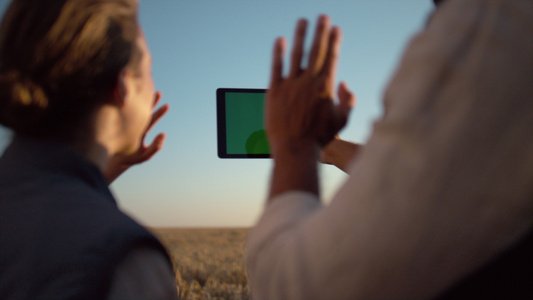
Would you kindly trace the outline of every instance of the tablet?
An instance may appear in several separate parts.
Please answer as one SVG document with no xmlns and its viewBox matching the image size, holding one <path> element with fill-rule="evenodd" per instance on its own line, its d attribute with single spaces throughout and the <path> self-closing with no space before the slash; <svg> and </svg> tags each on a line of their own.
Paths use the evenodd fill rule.
<svg viewBox="0 0 533 300">
<path fill-rule="evenodd" d="M 230 88 L 220 88 L 216 90 L 217 110 L 217 144 L 218 158 L 270 158 L 270 152 L 264 125 L 264 105 L 266 89 Z"/>
</svg>

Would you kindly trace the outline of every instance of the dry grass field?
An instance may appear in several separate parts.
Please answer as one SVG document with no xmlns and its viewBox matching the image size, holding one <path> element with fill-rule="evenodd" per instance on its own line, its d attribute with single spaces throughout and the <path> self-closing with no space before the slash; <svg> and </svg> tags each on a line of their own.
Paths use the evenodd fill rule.
<svg viewBox="0 0 533 300">
<path fill-rule="evenodd" d="M 176 282 L 181 299 L 243 299 L 251 299 L 244 264 L 244 245 L 248 229 L 240 228 L 189 229 L 175 228 L 151 228 L 152 232 L 157 235 L 168 250 L 173 259 L 176 272 Z"/>
</svg>

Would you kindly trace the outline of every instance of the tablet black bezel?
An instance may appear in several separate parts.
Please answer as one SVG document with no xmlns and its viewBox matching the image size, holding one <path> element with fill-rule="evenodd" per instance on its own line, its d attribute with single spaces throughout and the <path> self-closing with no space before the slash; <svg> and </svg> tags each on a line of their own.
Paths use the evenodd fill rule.
<svg viewBox="0 0 533 300">
<path fill-rule="evenodd" d="M 216 90 L 217 124 L 217 150 L 219 158 L 270 158 L 270 154 L 227 154 L 226 128 L 226 124 L 225 97 L 226 93 L 266 93 L 267 89 L 247 88 L 219 88 Z"/>
</svg>

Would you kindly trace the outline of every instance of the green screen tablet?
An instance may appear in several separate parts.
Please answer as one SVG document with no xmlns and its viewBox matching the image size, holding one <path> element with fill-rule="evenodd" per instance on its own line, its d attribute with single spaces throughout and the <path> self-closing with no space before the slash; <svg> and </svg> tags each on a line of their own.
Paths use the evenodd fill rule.
<svg viewBox="0 0 533 300">
<path fill-rule="evenodd" d="M 270 158 L 270 152 L 265 130 L 264 125 L 264 105 L 266 89 L 219 88 L 216 92 L 217 104 L 217 133 L 218 155 L 221 158 Z"/>
</svg>

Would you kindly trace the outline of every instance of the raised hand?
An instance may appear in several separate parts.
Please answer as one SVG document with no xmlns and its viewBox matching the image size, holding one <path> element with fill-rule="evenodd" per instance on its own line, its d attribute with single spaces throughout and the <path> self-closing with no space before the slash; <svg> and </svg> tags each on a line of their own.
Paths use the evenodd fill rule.
<svg viewBox="0 0 533 300">
<path fill-rule="evenodd" d="M 104 171 L 104 175 L 108 182 L 110 184 L 131 166 L 142 163 L 152 158 L 163 146 L 166 135 L 163 133 L 158 134 L 149 146 L 145 145 L 144 140 L 147 134 L 153 127 L 166 113 L 169 109 L 169 104 L 164 104 L 152 113 L 152 116 L 150 122 L 142 136 L 140 145 L 137 151 L 134 153 L 127 155 L 118 154 L 110 158 Z M 155 93 L 154 108 L 157 106 L 160 101 L 162 95 L 159 91 Z"/>
<path fill-rule="evenodd" d="M 282 77 L 283 59 L 286 46 L 285 38 L 278 38 L 275 43 L 274 49 L 271 80 L 266 103 L 266 124 L 269 141 L 274 157 L 281 148 L 286 147 L 316 146 L 321 147 L 325 145 L 343 128 L 347 121 L 349 113 L 355 102 L 355 98 L 344 83 L 340 84 L 338 90 L 339 104 L 334 104 L 334 85 L 341 40 L 341 32 L 339 27 L 331 27 L 329 17 L 322 15 L 318 21 L 308 63 L 306 69 L 302 68 L 303 48 L 307 25 L 307 20 L 298 20 L 291 57 L 290 70 L 288 77 Z"/>
<path fill-rule="evenodd" d="M 285 78 L 282 74 L 284 53 L 286 46 L 285 38 L 278 38 L 275 43 L 273 57 L 271 81 L 267 95 L 265 120 L 269 143 L 274 163 L 269 198 L 269 202 L 283 192 L 294 190 L 304 191 L 318 195 L 319 191 L 318 185 L 317 164 L 321 148 L 334 138 L 347 122 L 348 116 L 355 102 L 355 98 L 344 83 L 339 84 L 338 91 L 339 103 L 333 102 L 335 77 L 340 48 L 341 34 L 340 27 L 331 27 L 329 16 L 321 15 L 318 20 L 313 43 L 306 69 L 302 67 L 304 41 L 308 22 L 303 19 L 298 21 L 292 50 L 289 74 Z"/>
</svg>

